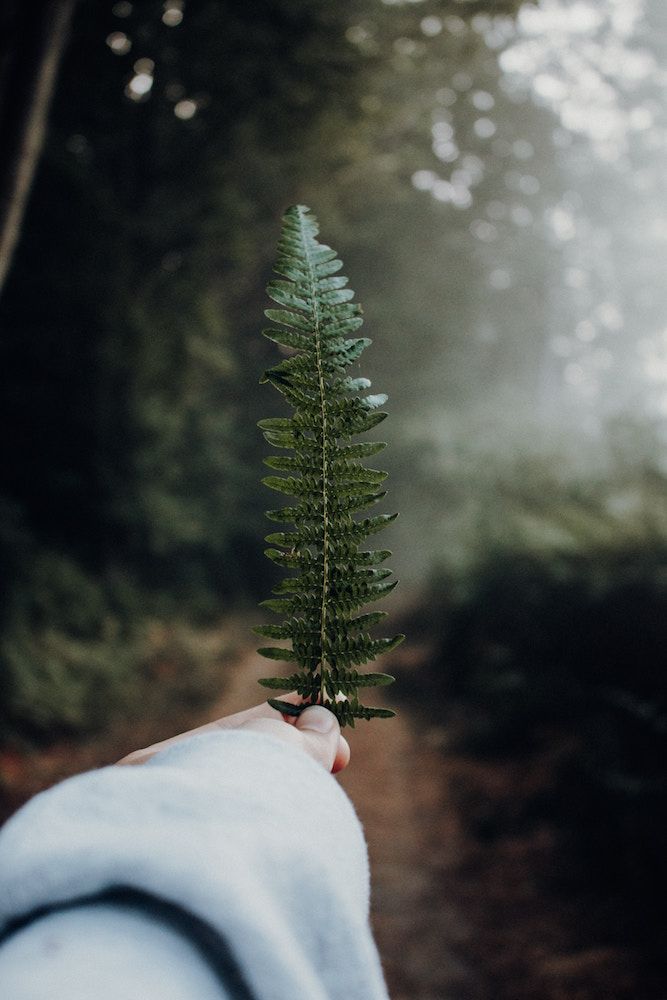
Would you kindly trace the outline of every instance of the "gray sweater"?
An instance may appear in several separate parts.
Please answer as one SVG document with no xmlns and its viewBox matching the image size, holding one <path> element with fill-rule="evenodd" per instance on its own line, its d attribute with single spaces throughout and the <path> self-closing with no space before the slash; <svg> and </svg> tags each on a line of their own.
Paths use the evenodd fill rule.
<svg viewBox="0 0 667 1000">
<path fill-rule="evenodd" d="M 159 753 L 144 765 L 106 768 L 77 776 L 37 796 L 4 826 L 0 836 L 0 995 L 5 1000 L 223 1000 L 388 1000 L 380 965 L 369 927 L 369 874 L 364 836 L 352 806 L 334 778 L 301 751 L 263 734 L 232 730 L 198 735 Z"/>
</svg>

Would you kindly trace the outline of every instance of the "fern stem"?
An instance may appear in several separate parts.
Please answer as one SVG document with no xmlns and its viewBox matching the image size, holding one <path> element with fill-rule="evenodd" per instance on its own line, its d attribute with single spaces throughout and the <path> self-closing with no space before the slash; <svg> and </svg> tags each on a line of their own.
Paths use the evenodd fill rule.
<svg viewBox="0 0 667 1000">
<path fill-rule="evenodd" d="M 321 328 L 317 290 L 317 280 L 313 267 L 309 248 L 305 234 L 305 227 L 301 228 L 301 238 L 305 259 L 307 260 L 311 286 L 316 357 L 321 423 L 321 431 L 322 507 L 322 586 L 320 612 L 320 702 L 324 701 L 324 682 L 325 674 L 324 651 L 326 643 L 326 620 L 329 570 L 328 553 L 328 535 L 329 525 L 327 475 L 327 451 L 326 446 L 328 430 L 326 408 L 326 386 L 322 361 L 321 338 Z M 299 216 L 303 221 L 303 211 L 299 209 Z"/>
</svg>

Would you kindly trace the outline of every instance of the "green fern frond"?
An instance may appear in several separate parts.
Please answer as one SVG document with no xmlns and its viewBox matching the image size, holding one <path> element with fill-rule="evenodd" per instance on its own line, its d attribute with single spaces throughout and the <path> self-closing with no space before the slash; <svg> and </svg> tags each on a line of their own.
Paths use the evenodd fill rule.
<svg viewBox="0 0 667 1000">
<path fill-rule="evenodd" d="M 386 595 L 397 583 L 388 581 L 391 571 L 380 566 L 392 553 L 383 549 L 359 550 L 359 544 L 394 521 L 396 514 L 356 518 L 352 515 L 380 501 L 386 494 L 378 488 L 388 474 L 365 466 L 362 460 L 379 453 L 386 445 L 381 442 L 352 442 L 352 438 L 377 426 L 388 415 L 380 409 L 388 398 L 383 394 L 364 394 L 371 387 L 368 379 L 345 374 L 372 341 L 352 336 L 364 323 L 346 277 L 337 274 L 343 266 L 335 251 L 318 241 L 318 222 L 305 206 L 294 206 L 285 213 L 274 271 L 282 277 L 269 283 L 267 293 L 282 308 L 265 310 L 269 320 L 277 326 L 264 330 L 264 335 L 291 353 L 265 373 L 261 381 L 271 383 L 293 407 L 293 416 L 264 419 L 258 422 L 269 444 L 291 454 L 272 455 L 263 460 L 270 469 L 287 475 L 268 475 L 261 481 L 272 490 L 296 498 L 296 505 L 266 511 L 270 520 L 292 524 L 294 529 L 268 534 L 266 556 L 284 569 L 297 571 L 274 587 L 275 596 L 260 605 L 286 617 L 282 624 L 258 626 L 255 631 L 266 638 L 290 641 L 291 646 L 264 646 L 257 651 L 268 659 L 297 663 L 297 671 L 289 676 L 264 678 L 259 683 L 274 690 L 297 692 L 305 701 L 298 707 L 274 698 L 268 703 L 285 714 L 297 715 L 307 703 L 323 704 L 336 715 L 341 725 L 354 725 L 356 718 L 392 717 L 392 710 L 366 707 L 358 701 L 358 688 L 388 684 L 394 680 L 388 673 L 361 673 L 355 668 L 394 648 L 405 637 L 375 639 L 365 630 L 386 617 L 385 611 L 355 615 L 363 606 Z"/>
</svg>

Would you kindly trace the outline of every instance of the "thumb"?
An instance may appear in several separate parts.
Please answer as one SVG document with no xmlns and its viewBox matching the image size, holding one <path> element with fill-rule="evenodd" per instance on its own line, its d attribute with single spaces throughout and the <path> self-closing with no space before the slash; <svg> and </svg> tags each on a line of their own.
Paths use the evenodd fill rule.
<svg viewBox="0 0 667 1000">
<path fill-rule="evenodd" d="M 331 771 L 337 756 L 340 740 L 340 727 L 337 719 L 332 712 L 321 706 L 312 706 L 307 708 L 301 713 L 296 722 L 296 727 L 303 739 L 303 746 L 307 753 L 324 766 L 326 770 Z"/>
</svg>

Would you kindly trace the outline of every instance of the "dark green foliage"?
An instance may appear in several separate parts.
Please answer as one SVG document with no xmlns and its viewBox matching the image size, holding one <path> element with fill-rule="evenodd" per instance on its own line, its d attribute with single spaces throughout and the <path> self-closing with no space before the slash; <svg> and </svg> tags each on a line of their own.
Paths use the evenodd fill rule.
<svg viewBox="0 0 667 1000">
<path fill-rule="evenodd" d="M 562 867 L 572 876 L 597 881 L 607 894 L 612 883 L 628 911 L 631 902 L 649 914 L 664 906 L 667 870 L 662 844 L 667 813 L 667 614 L 667 543 L 655 535 L 643 542 L 557 555 L 509 549 L 491 554 L 470 577 L 464 592 L 430 615 L 442 631 L 433 661 L 433 673 L 420 676 L 419 700 L 432 684 L 428 701 L 440 725 L 447 709 L 458 731 L 460 749 L 491 760 L 539 761 L 544 783 L 527 792 L 524 806 L 506 810 L 502 799 L 487 801 L 481 813 L 485 835 L 514 834 L 522 823 L 551 822 L 558 831 L 563 853 Z"/>
<path fill-rule="evenodd" d="M 331 248 L 317 242 L 318 224 L 306 207 L 297 205 L 286 212 L 274 270 L 286 280 L 273 280 L 266 291 L 284 309 L 267 309 L 266 316 L 279 326 L 264 331 L 265 336 L 287 349 L 288 357 L 266 372 L 262 380 L 274 385 L 293 408 L 292 416 L 262 420 L 259 424 L 268 443 L 291 453 L 266 457 L 268 467 L 294 475 L 265 477 L 262 482 L 273 490 L 296 497 L 298 504 L 266 512 L 272 521 L 293 523 L 295 530 L 268 534 L 266 556 L 283 568 L 298 571 L 273 587 L 277 598 L 264 601 L 262 606 L 287 617 L 281 625 L 257 626 L 256 632 L 269 638 L 291 640 L 291 647 L 265 646 L 258 651 L 268 659 L 295 662 L 299 671 L 287 678 L 266 678 L 259 682 L 269 688 L 298 692 L 308 702 L 326 704 L 342 724 L 354 725 L 355 718 L 390 717 L 393 711 L 360 705 L 357 694 L 358 688 L 388 684 L 394 679 L 386 674 L 360 674 L 355 668 L 394 648 L 404 637 L 373 639 L 366 629 L 386 616 L 383 611 L 354 617 L 364 605 L 379 599 L 393 589 L 397 581 L 388 582 L 391 571 L 380 566 L 391 553 L 387 549 L 358 551 L 359 542 L 389 524 L 397 515 L 383 515 L 356 520 L 353 516 L 386 496 L 379 488 L 387 473 L 366 467 L 361 460 L 384 449 L 384 443 L 352 442 L 352 438 L 373 428 L 387 416 L 379 409 L 386 401 L 386 395 L 360 395 L 370 387 L 370 380 L 345 374 L 371 341 L 352 336 L 364 322 L 346 279 L 338 274 L 343 265 Z M 268 702 L 279 711 L 296 715 L 300 709 L 273 698 Z"/>
</svg>

